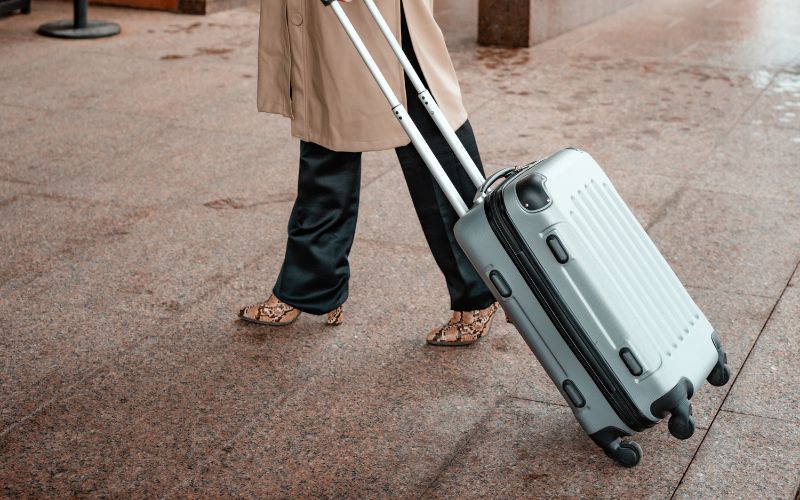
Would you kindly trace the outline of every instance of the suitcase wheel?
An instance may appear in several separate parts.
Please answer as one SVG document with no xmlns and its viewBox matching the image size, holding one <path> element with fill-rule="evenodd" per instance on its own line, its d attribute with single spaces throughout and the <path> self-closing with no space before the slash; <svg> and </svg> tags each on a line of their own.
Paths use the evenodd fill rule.
<svg viewBox="0 0 800 500">
<path fill-rule="evenodd" d="M 623 441 L 621 437 L 629 435 L 613 427 L 607 427 L 600 431 L 590 434 L 591 439 L 602 449 L 607 456 L 613 459 L 622 466 L 630 468 L 639 464 L 643 455 L 642 447 L 634 441 Z"/>
<path fill-rule="evenodd" d="M 675 408 L 670 411 L 672 415 L 668 423 L 668 428 L 671 435 L 678 439 L 684 440 L 690 438 L 693 434 L 695 430 L 695 423 L 693 418 L 691 405 L 688 400 L 685 400 Z"/>
<path fill-rule="evenodd" d="M 619 463 L 625 467 L 634 467 L 640 463 L 643 453 L 641 446 L 636 441 L 625 441 L 620 443 L 620 450 L 618 451 L 618 455 L 615 459 Z"/>
<path fill-rule="evenodd" d="M 721 387 L 727 384 L 730 379 L 730 372 L 729 368 L 725 365 L 716 364 L 712 371 L 707 380 L 712 385 L 717 387 Z"/>
<path fill-rule="evenodd" d="M 730 371 L 726 365 L 727 361 L 727 355 L 723 348 L 720 340 L 717 334 L 713 332 L 712 336 L 712 340 L 718 352 L 718 360 L 708 377 L 707 380 L 711 385 L 718 387 L 726 385 L 730 379 Z"/>
<path fill-rule="evenodd" d="M 606 454 L 624 467 L 629 468 L 633 467 L 639 464 L 643 455 L 642 447 L 636 441 L 620 441 L 614 443 L 605 450 Z"/>
</svg>

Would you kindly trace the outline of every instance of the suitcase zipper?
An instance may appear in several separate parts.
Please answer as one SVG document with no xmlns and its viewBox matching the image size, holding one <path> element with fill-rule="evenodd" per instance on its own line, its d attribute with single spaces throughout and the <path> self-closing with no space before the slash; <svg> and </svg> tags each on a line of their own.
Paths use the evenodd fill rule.
<svg viewBox="0 0 800 500">
<path fill-rule="evenodd" d="M 508 216 L 501 186 L 489 194 L 485 210 L 490 226 L 524 278 L 531 290 L 536 296 L 551 321 L 623 422 L 637 433 L 658 423 L 644 415 L 634 403 L 601 355 L 596 349 L 586 333 L 561 299 L 536 258 L 529 249 Z"/>
</svg>

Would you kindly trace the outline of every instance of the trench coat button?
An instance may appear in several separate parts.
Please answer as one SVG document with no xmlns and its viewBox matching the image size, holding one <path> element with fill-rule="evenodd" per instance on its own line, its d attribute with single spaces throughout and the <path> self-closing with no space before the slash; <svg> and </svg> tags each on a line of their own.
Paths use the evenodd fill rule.
<svg viewBox="0 0 800 500">
<path fill-rule="evenodd" d="M 296 13 L 291 16 L 291 21 L 295 26 L 299 26 L 302 25 L 303 21 L 303 17 L 299 14 Z"/>
</svg>

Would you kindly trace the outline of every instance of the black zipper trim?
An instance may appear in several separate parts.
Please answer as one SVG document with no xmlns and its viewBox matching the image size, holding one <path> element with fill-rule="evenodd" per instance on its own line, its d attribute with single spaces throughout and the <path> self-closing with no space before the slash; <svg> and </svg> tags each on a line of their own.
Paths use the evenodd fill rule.
<svg viewBox="0 0 800 500">
<path fill-rule="evenodd" d="M 637 433 L 656 424 L 640 411 L 599 352 L 594 348 L 594 344 L 558 294 L 538 261 L 525 243 L 507 213 L 502 188 L 493 191 L 484 204 L 489 225 L 537 298 L 553 324 L 623 422 Z"/>
</svg>

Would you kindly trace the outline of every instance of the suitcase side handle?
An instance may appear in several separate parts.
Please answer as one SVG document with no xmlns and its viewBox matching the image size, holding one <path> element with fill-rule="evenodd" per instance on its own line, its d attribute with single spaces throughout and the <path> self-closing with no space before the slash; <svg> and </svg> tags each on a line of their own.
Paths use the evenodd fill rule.
<svg viewBox="0 0 800 500">
<path fill-rule="evenodd" d="M 337 18 L 389 103 L 395 116 L 415 147 L 433 176 L 458 215 L 462 217 L 467 213 L 468 209 L 463 199 L 451 180 L 446 173 L 427 142 L 422 135 L 405 108 L 397 97 L 344 11 L 338 0 L 321 0 L 323 4 L 331 7 Z M 433 98 L 428 100 L 433 102 Z"/>
</svg>

